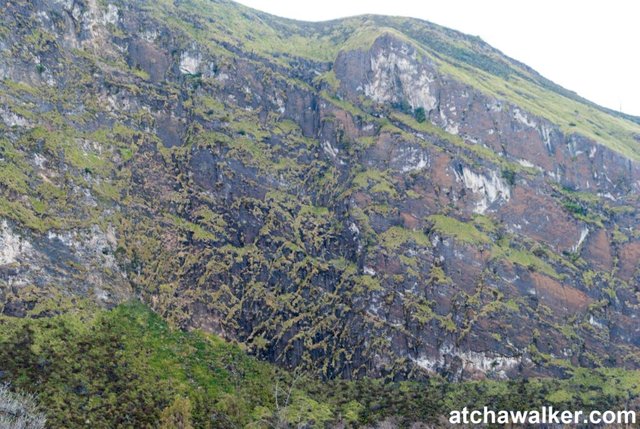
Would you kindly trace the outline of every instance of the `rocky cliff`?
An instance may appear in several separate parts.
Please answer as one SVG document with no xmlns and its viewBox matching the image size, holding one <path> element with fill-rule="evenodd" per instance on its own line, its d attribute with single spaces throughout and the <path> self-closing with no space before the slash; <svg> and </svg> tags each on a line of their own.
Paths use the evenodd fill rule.
<svg viewBox="0 0 640 429">
<path fill-rule="evenodd" d="M 451 379 L 562 376 L 576 367 L 636 367 L 640 366 L 639 290 L 640 119 L 605 110 L 558 86 L 475 38 L 418 20 L 370 16 L 320 23 L 303 23 L 269 16 L 226 1 L 0 0 L 0 311 L 6 316 L 41 317 L 60 313 L 87 299 L 108 308 L 135 296 L 182 329 L 201 328 L 244 344 L 252 354 L 289 368 L 305 367 L 327 378 L 389 377 L 393 379 L 422 379 L 437 372 Z"/>
</svg>

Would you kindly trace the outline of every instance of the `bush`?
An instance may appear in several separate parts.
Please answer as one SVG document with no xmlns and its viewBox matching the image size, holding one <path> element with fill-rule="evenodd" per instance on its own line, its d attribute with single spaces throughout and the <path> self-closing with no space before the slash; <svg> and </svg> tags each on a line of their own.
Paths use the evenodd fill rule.
<svg viewBox="0 0 640 429">
<path fill-rule="evenodd" d="M 563 203 L 563 207 L 572 214 L 586 216 L 587 214 L 587 209 L 578 203 L 577 203 L 573 201 L 564 201 Z"/>
<path fill-rule="evenodd" d="M 419 107 L 414 110 L 414 118 L 415 118 L 417 122 L 422 123 L 426 121 L 426 115 L 425 110 L 423 107 Z"/>
<path fill-rule="evenodd" d="M 503 169 L 502 172 L 502 178 L 505 179 L 510 186 L 514 186 L 516 183 L 516 173 L 514 170 L 510 169 Z"/>
<path fill-rule="evenodd" d="M 41 412 L 33 396 L 10 391 L 8 384 L 0 385 L 0 428 L 7 429 L 44 429 L 46 420 L 45 414 Z"/>
<path fill-rule="evenodd" d="M 160 418 L 159 429 L 192 429 L 191 418 L 192 420 L 191 414 L 192 406 L 189 398 L 181 397 L 177 396 L 174 400 L 173 403 L 162 411 Z"/>
</svg>

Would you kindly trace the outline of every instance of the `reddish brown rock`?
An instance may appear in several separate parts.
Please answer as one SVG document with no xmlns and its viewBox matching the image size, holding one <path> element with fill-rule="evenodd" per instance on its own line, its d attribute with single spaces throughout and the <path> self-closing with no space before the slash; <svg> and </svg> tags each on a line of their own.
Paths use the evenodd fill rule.
<svg viewBox="0 0 640 429">
<path fill-rule="evenodd" d="M 619 264 L 619 276 L 625 280 L 630 281 L 639 274 L 640 264 L 640 242 L 633 242 L 627 243 L 620 247 L 619 256 L 620 259 Z"/>
<path fill-rule="evenodd" d="M 549 196 L 523 186 L 516 186 L 512 193 L 511 200 L 500 210 L 499 216 L 512 227 L 513 231 L 518 231 L 543 242 L 560 251 L 568 251 L 575 247 L 580 239 L 581 231 L 579 226 L 560 205 L 557 201 Z"/>
<path fill-rule="evenodd" d="M 611 247 L 609 239 L 605 230 L 600 229 L 587 237 L 583 253 L 583 257 L 595 265 L 594 266 L 603 271 L 610 271 L 613 266 L 613 260 Z"/>
<path fill-rule="evenodd" d="M 570 315 L 584 310 L 592 301 L 586 294 L 572 287 L 563 284 L 558 281 L 543 274 L 532 272 L 530 276 L 537 294 L 540 298 L 542 303 L 555 310 L 558 315 Z"/>
</svg>

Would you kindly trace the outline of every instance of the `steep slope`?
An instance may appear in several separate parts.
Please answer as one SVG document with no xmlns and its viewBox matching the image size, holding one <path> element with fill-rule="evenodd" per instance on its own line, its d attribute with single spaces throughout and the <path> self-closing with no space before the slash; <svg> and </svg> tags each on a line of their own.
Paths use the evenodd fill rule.
<svg viewBox="0 0 640 429">
<path fill-rule="evenodd" d="M 328 378 L 384 377 L 421 379 L 436 372 L 452 379 L 546 375 L 564 376 L 579 367 L 611 366 L 636 369 L 640 363 L 638 288 L 640 151 L 638 119 L 608 112 L 553 84 L 475 38 L 417 20 L 370 16 L 314 24 L 279 19 L 224 1 L 159 1 L 38 0 L 2 2 L 0 39 L 1 155 L 0 309 L 8 316 L 43 317 L 73 308 L 79 296 L 109 307 L 137 296 L 170 321 L 184 328 L 199 328 L 245 344 L 253 354 L 288 367 L 306 367 Z"/>
<path fill-rule="evenodd" d="M 365 379 L 354 381 L 336 380 L 323 382 L 299 373 L 291 374 L 246 355 L 241 348 L 201 332 L 184 332 L 171 328 L 157 315 L 140 304 L 126 303 L 108 311 L 99 309 L 87 302 L 82 302 L 76 311 L 48 318 L 20 318 L 0 316 L 0 358 L 4 374 L 10 374 L 13 387 L 35 392 L 41 407 L 31 413 L 40 421 L 45 414 L 47 428 L 116 427 L 154 428 L 312 427 L 316 428 L 372 425 L 380 423 L 389 427 L 411 427 L 412 423 L 445 421 L 449 410 L 486 403 L 498 409 L 518 409 L 523 403 L 532 408 L 548 404 L 585 409 L 607 409 L 640 396 L 637 374 L 614 369 L 580 370 L 567 380 L 487 381 L 450 384 L 440 377 L 433 377 L 429 383 L 399 382 Z M 0 399 L 5 399 L 7 388 L 2 386 Z M 32 398 L 24 403 L 33 410 Z M 0 423 L 8 417 L 3 412 Z"/>
</svg>

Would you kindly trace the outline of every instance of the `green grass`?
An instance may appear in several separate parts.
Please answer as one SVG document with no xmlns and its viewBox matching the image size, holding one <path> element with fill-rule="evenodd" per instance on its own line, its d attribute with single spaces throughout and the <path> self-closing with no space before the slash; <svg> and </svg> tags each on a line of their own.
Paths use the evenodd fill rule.
<svg viewBox="0 0 640 429">
<path fill-rule="evenodd" d="M 19 82 L 12 80 L 8 79 L 4 79 L 1 83 L 8 91 L 8 92 L 19 96 L 22 95 L 29 95 L 34 97 L 40 95 L 39 89 L 32 86 L 28 84 L 23 82 Z"/>
<path fill-rule="evenodd" d="M 366 113 L 357 106 L 347 101 L 343 100 L 331 95 L 326 91 L 321 91 L 321 95 L 328 101 L 332 104 L 344 111 L 349 112 L 354 118 L 357 117 L 365 118 L 367 120 L 373 120 L 373 117 Z"/>
<path fill-rule="evenodd" d="M 635 161 L 640 161 L 640 146 L 633 136 L 640 133 L 640 125 L 622 118 L 611 115 L 595 107 L 575 101 L 558 93 L 539 86 L 524 78 L 517 76 L 504 77 L 496 76 L 468 66 L 455 62 L 440 61 L 440 69 L 454 78 L 460 80 L 489 95 L 498 99 L 505 99 L 532 114 L 546 119 L 559 126 L 563 132 L 569 135 L 575 133 L 581 134 Z"/>
<path fill-rule="evenodd" d="M 602 228 L 607 219 L 602 213 L 602 198 L 595 194 L 581 191 L 576 191 L 562 187 L 558 185 L 553 185 L 555 192 L 555 196 L 566 211 L 578 220 L 595 225 Z"/>
<path fill-rule="evenodd" d="M 516 382 L 480 382 L 452 384 L 434 377 L 427 383 L 393 383 L 388 380 L 348 382 L 305 379 L 292 390 L 293 402 L 280 413 L 275 409 L 274 386 L 292 384 L 292 375 L 246 355 L 242 348 L 201 332 L 183 332 L 168 325 L 160 317 L 137 303 L 107 311 L 95 309 L 85 313 L 71 304 L 63 308 L 71 313 L 50 318 L 26 319 L 0 318 L 0 372 L 16 386 L 38 392 L 54 427 L 113 426 L 152 427 L 171 410 L 183 410 L 201 428 L 212 414 L 231 427 L 275 426 L 279 418 L 293 425 L 323 427 L 343 416 L 357 427 L 395 413 L 406 418 L 437 416 L 463 403 L 513 405 L 516 398 L 531 404 L 550 399 L 557 404 L 617 404 L 621 398 L 638 394 L 637 372 L 594 370 L 574 371 L 568 380 L 533 380 L 523 387 Z M 367 50 L 383 32 L 410 43 L 428 44 L 418 55 L 433 56 L 435 47 L 441 48 L 441 69 L 489 94 L 515 102 L 551 118 L 566 129 L 601 138 L 622 153 L 636 153 L 627 136 L 638 127 L 599 112 L 589 122 L 590 108 L 553 93 L 519 77 L 512 67 L 474 51 L 474 41 L 433 31 L 433 40 L 426 41 L 411 33 L 416 29 L 400 20 L 381 21 L 368 17 L 317 25 L 287 22 L 225 3 L 196 0 L 181 2 L 160 0 L 154 12 L 187 32 L 177 36 L 180 43 L 191 36 L 221 64 L 233 55 L 218 43 L 228 41 L 253 54 L 271 57 L 279 65 L 288 66 L 295 55 L 331 64 L 340 50 Z M 68 162 L 65 177 L 51 178 L 55 183 L 40 182 L 9 143 L 3 156 L 9 161 L 0 167 L 0 184 L 20 199 L 0 198 L 0 215 L 41 232 L 53 227 L 72 227 L 77 220 L 47 217 L 47 213 L 81 213 L 63 204 L 71 186 L 88 186 L 102 199 L 138 198 L 126 194 L 110 176 L 117 174 L 113 159 L 130 160 L 136 155 L 135 141 L 154 143 L 122 124 L 90 134 L 63 128 L 69 117 L 49 112 L 41 118 L 47 126 L 33 131 L 30 149 L 41 139 L 50 158 Z M 193 146 L 218 144 L 229 158 L 238 157 L 271 173 L 295 172 L 294 163 L 265 142 L 271 130 L 253 114 L 241 114 L 212 97 L 200 95 L 191 104 L 185 99 L 185 108 L 207 119 L 223 119 L 227 134 L 196 135 L 190 147 L 172 151 L 166 167 L 183 162 Z M 312 204 L 331 204 L 331 198 L 288 195 L 280 201 L 270 201 L 247 206 L 259 222 L 267 215 L 270 238 L 292 259 L 322 248 L 322 239 L 339 232 L 329 215 L 333 209 Z M 169 218 L 171 224 L 196 241 L 207 242 L 235 233 L 215 211 L 197 205 L 200 194 L 188 201 L 183 194 L 179 209 L 189 211 L 189 216 Z M 433 134 L 454 148 L 501 165 L 506 176 L 516 182 L 509 163 L 486 147 L 468 144 L 428 122 L 395 112 L 386 128 L 411 139 L 411 130 Z M 499 232 L 490 218 L 478 216 L 467 222 L 438 214 L 429 218 L 437 232 L 469 245 L 488 246 Z M 354 177 L 354 187 L 366 190 L 378 200 L 370 209 L 397 218 L 389 199 L 398 197 L 402 182 L 388 172 L 371 169 Z M 394 251 L 409 243 L 419 248 L 432 246 L 424 231 L 393 227 L 376 237 L 364 213 L 351 208 L 365 239 Z M 494 243 L 493 256 L 558 278 L 555 268 L 528 249 Z M 340 84 L 331 70 L 316 79 L 328 91 L 321 95 L 339 108 L 369 121 L 366 102 L 350 103 L 331 94 Z M 358 276 L 355 264 L 339 261 L 340 269 L 352 271 L 349 283 L 357 292 L 380 292 L 392 277 Z M 451 317 L 435 315 L 430 302 L 418 301 L 411 316 L 418 324 L 434 322 L 451 332 L 459 328 Z M 258 263 L 256 246 L 220 248 L 226 262 L 251 266 Z M 1 87 L 19 99 L 42 98 L 57 103 L 44 89 L 5 80 Z M 578 216 L 587 216 L 582 210 L 597 204 L 592 194 L 565 194 L 568 209 Z M 169 305 L 187 309 L 179 282 L 148 285 L 173 299 Z M 324 189 L 340 188 L 345 180 L 336 169 L 320 174 Z M 303 141 L 298 125 L 286 120 L 278 122 L 277 131 L 283 135 Z M 429 273 L 430 287 L 452 282 L 441 267 L 433 267 Z M 136 237 L 144 262 L 153 261 L 153 252 L 141 236 Z M 319 256 L 311 263 L 310 278 L 330 264 Z M 266 353 L 272 345 L 261 336 L 250 343 Z M 116 86 L 137 95 L 145 94 L 139 85 Z M 36 310 L 61 311 L 61 306 L 36 303 Z M 376 137 L 361 137 L 357 143 L 368 147 L 376 143 Z M 625 231 L 613 231 L 618 243 L 628 240 Z M 499 304 L 515 312 L 520 310 L 517 301 Z M 262 283 L 246 284 L 247 290 L 264 291 Z M 267 112 L 267 126 L 278 119 L 276 112 Z M 400 255 L 409 267 L 421 260 Z M 298 303 L 286 302 L 293 293 L 275 297 L 293 307 Z M 143 71 L 127 70 L 142 79 L 149 79 Z M 178 96 L 178 87 L 168 87 L 169 97 Z M 351 350 L 337 351 L 335 356 L 350 356 Z M 273 262 L 289 270 L 282 257 Z M 120 61 L 109 65 L 121 69 L 127 65 Z M 601 274 L 586 276 L 593 284 Z M 59 100 L 73 106 L 71 96 Z M 222 264 L 214 255 L 208 263 Z M 31 41 L 44 47 L 39 36 Z M 100 145 L 83 145 L 85 139 Z M 187 253 L 187 263 L 197 257 Z M 195 247 L 212 248 L 202 242 Z"/>
<path fill-rule="evenodd" d="M 511 248 L 506 245 L 498 245 L 493 247 L 492 252 L 492 258 L 507 260 L 513 263 L 532 270 L 543 273 L 559 280 L 560 276 L 550 264 L 544 261 L 526 249 L 515 249 Z"/>
<path fill-rule="evenodd" d="M 51 217 L 39 216 L 37 211 L 34 207 L 30 207 L 21 202 L 8 200 L 3 197 L 0 197 L 0 217 L 11 219 L 33 230 L 40 232 L 45 232 L 52 228 L 61 228 L 65 223 L 62 219 L 55 217 Z M 67 221 L 66 226 L 70 225 Z"/>
<path fill-rule="evenodd" d="M 396 250 L 406 243 L 412 243 L 418 246 L 425 247 L 432 247 L 428 237 L 422 231 L 409 229 L 397 226 L 393 226 L 379 235 L 379 242 L 385 249 Z"/>
<path fill-rule="evenodd" d="M 14 192 L 22 194 L 27 194 L 29 191 L 29 179 L 25 173 L 25 168 L 21 168 L 17 165 L 12 163 L 4 162 L 0 163 L 0 185 Z"/>
<path fill-rule="evenodd" d="M 478 246 L 483 245 L 490 245 L 492 258 L 496 260 L 506 260 L 512 263 L 540 272 L 557 279 L 561 278 L 560 274 L 548 263 L 525 248 L 516 249 L 511 247 L 508 239 L 504 239 L 497 241 L 492 239 L 488 234 L 493 234 L 497 232 L 496 227 L 492 221 L 485 216 L 476 215 L 472 221 L 465 222 L 443 215 L 432 215 L 426 219 L 433 223 L 433 230 L 441 234 L 452 237 L 457 241 L 461 243 Z"/>
<path fill-rule="evenodd" d="M 216 235 L 197 223 L 191 222 L 189 221 L 174 215 L 170 215 L 168 218 L 175 226 L 186 231 L 190 232 L 194 240 L 201 241 L 216 241 L 217 239 Z"/>
<path fill-rule="evenodd" d="M 398 194 L 391 179 L 386 171 L 382 171 L 374 169 L 369 169 L 356 175 L 353 180 L 353 184 L 356 189 L 369 190 L 373 193 L 378 194 L 383 194 L 390 198 L 397 198 Z"/>
<path fill-rule="evenodd" d="M 221 46 L 220 42 L 228 43 L 269 58 L 274 62 L 288 66 L 288 57 L 301 57 L 324 62 L 333 62 L 341 50 L 369 50 L 377 38 L 386 34 L 415 46 L 419 56 L 436 62 L 441 72 L 495 98 L 508 101 L 537 116 L 544 118 L 557 125 L 567 134 L 580 133 L 634 160 L 640 160 L 640 146 L 633 136 L 640 133 L 640 125 L 582 100 L 573 94 L 553 84 L 521 65 L 491 49 L 478 39 L 425 22 L 406 18 L 363 16 L 316 24 L 287 20 L 268 15 L 240 5 L 222 2 L 213 6 L 204 0 L 189 0 L 177 6 L 166 0 L 153 5 L 149 1 L 145 6 L 157 17 L 161 17 L 166 23 L 187 33 L 212 53 L 229 57 L 233 55 Z M 321 77 L 331 89 L 336 87 L 336 80 L 329 73 Z"/>
<path fill-rule="evenodd" d="M 433 229 L 437 232 L 444 235 L 453 237 L 457 241 L 467 244 L 476 245 L 480 245 L 487 244 L 491 242 L 490 238 L 484 233 L 478 230 L 472 223 L 460 221 L 454 218 L 443 215 L 432 215 L 427 218 L 427 220 L 433 223 Z"/>
<path fill-rule="evenodd" d="M 418 132 L 424 133 L 435 136 L 440 139 L 454 146 L 464 150 L 476 157 L 484 159 L 501 167 L 504 174 L 513 175 L 511 179 L 515 179 L 515 174 L 518 173 L 538 174 L 535 168 L 521 166 L 520 164 L 508 160 L 501 156 L 491 149 L 482 145 L 469 143 L 465 142 L 461 137 L 449 133 L 433 124 L 428 119 L 423 122 L 418 122 L 413 116 L 397 111 L 390 113 L 390 119 L 398 125 L 405 125 Z M 460 156 L 459 152 L 456 156 Z"/>
<path fill-rule="evenodd" d="M 326 84 L 331 91 L 335 93 L 340 87 L 340 82 L 337 78 L 334 71 L 330 69 L 330 71 L 324 73 L 320 75 L 314 79 L 314 83 L 319 84 Z"/>
</svg>

